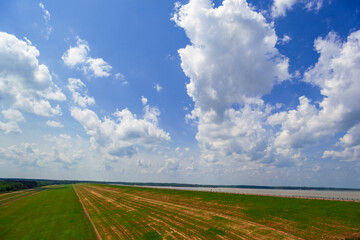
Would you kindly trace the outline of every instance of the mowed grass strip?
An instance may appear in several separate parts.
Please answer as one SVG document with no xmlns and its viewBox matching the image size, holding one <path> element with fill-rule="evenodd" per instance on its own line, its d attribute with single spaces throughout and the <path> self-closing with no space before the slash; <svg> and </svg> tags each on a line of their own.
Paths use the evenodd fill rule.
<svg viewBox="0 0 360 240">
<path fill-rule="evenodd" d="M 348 236 L 360 236 L 360 202 L 331 201 L 325 200 L 302 199 L 278 197 L 234 194 L 186 191 L 182 191 L 167 189 L 161 189 L 141 188 L 134 188 L 130 187 L 126 189 L 129 193 L 134 192 L 138 195 L 144 195 L 153 198 L 161 198 L 166 199 L 171 202 L 176 202 L 187 205 L 190 204 L 202 208 L 206 207 L 215 211 L 219 211 L 234 216 L 256 222 L 308 239 L 342 239 Z M 199 201 L 191 201 L 195 199 Z M 118 186 L 111 186 L 115 188 Z"/>
<path fill-rule="evenodd" d="M 201 209 L 211 209 L 214 211 L 260 223 L 289 233 L 307 239 L 343 239 L 347 237 L 360 237 L 360 202 L 352 202 L 321 200 L 290 198 L 266 196 L 247 195 L 209 192 L 185 191 L 179 190 L 133 187 L 120 187 L 129 193 L 150 198 L 161 199 L 179 204 L 195 206 Z M 113 188 L 118 188 L 121 186 L 109 186 Z"/>
<path fill-rule="evenodd" d="M 174 230 L 167 222 L 173 222 L 173 219 L 165 219 L 168 221 L 164 221 L 164 211 L 162 212 L 162 216 L 157 215 L 155 207 L 153 206 L 151 213 L 144 207 L 142 203 L 138 204 L 139 206 L 134 208 L 133 204 L 131 208 L 128 202 L 126 205 L 116 203 L 113 198 L 103 197 L 104 191 L 94 192 L 94 189 L 87 189 L 83 192 L 83 196 L 89 203 L 91 210 L 95 210 L 96 213 L 94 217 L 97 222 L 101 225 L 104 238 L 110 238 L 112 237 L 124 239 L 140 239 L 138 238 L 152 239 L 156 236 L 161 239 L 161 233 L 164 227 L 175 232 L 178 239 L 181 235 Z M 156 226 L 150 222 L 150 225 L 146 220 L 150 215 L 160 222 L 161 226 Z M 176 212 L 174 212 L 172 217 L 175 217 Z M 190 232 L 191 228 L 187 230 Z M 138 201 L 134 202 L 138 203 Z"/>
<path fill-rule="evenodd" d="M 84 184 L 79 186 L 83 196 L 87 198 L 88 205 L 92 209 L 90 214 L 96 218 L 96 225 L 101 225 L 104 229 L 103 233 L 110 237 L 115 235 L 118 227 L 117 235 L 128 230 L 129 239 L 144 238 L 158 234 L 159 238 L 176 239 L 189 237 L 195 239 L 214 239 L 218 238 L 233 239 L 271 239 L 292 238 L 280 233 L 275 237 L 275 229 L 306 239 L 343 239 L 347 237 L 360 237 L 360 202 L 352 202 L 303 199 L 220 193 L 187 191 L 106 185 Z M 260 228 L 250 222 L 261 224 L 272 228 Z M 246 224 L 242 220 L 249 220 L 250 224 Z"/>
<path fill-rule="evenodd" d="M 59 185 L 54 187 L 48 188 L 37 194 L 23 198 L 5 205 L 0 206 L 0 238 L 3 239 L 96 239 L 95 233 L 90 223 L 85 214 L 72 185 Z"/>
<path fill-rule="evenodd" d="M 234 239 L 256 239 L 260 238 L 273 239 L 281 239 L 285 238 L 289 239 L 293 239 L 293 236 L 289 236 L 276 230 L 237 218 L 232 217 L 211 211 L 191 206 L 184 206 L 165 201 L 161 201 L 124 193 L 123 194 L 120 199 L 128 206 L 140 209 L 143 214 L 146 210 L 147 214 L 144 218 L 151 216 L 150 222 L 160 222 L 158 229 L 167 230 L 164 225 L 172 224 L 177 234 L 181 233 L 184 238 L 217 239 L 217 238 Z M 105 195 L 109 194 L 105 192 L 114 192 L 109 190 L 105 191 L 103 187 L 100 191 Z M 174 231 L 166 231 L 165 236 L 169 235 Z M 117 197 L 114 194 L 110 197 Z"/>
<path fill-rule="evenodd" d="M 193 201 L 196 206 L 187 206 L 125 192 L 128 189 L 86 184 L 81 184 L 76 187 L 80 197 L 85 205 L 100 233 L 103 239 L 297 239 L 296 237 L 277 230 L 241 219 L 197 207 L 199 203 L 197 200 Z"/>
<path fill-rule="evenodd" d="M 17 198 L 21 196 L 23 196 L 28 195 L 34 193 L 35 189 L 27 189 L 29 190 L 21 191 L 17 191 L 1 195 L 0 196 L 0 204 L 4 202 L 8 202 L 6 201 Z"/>
<path fill-rule="evenodd" d="M 34 189 L 28 189 L 24 190 L 21 190 L 8 192 L 2 193 L 0 195 L 0 199 L 7 198 L 5 197 L 12 196 L 18 194 L 20 194 L 28 191 L 32 191 Z"/>
</svg>

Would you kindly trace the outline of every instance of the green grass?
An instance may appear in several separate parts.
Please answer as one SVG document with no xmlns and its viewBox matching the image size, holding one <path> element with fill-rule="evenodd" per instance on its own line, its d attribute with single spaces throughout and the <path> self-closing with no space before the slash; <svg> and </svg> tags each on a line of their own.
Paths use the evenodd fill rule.
<svg viewBox="0 0 360 240">
<path fill-rule="evenodd" d="M 50 188 L 32 196 L 26 197 L 2 206 L 0 206 L 0 238 L 3 239 L 97 239 L 92 227 L 84 212 L 75 192 L 71 185 L 60 185 L 53 188 Z"/>
<path fill-rule="evenodd" d="M 102 185 L 87 184 L 89 185 L 77 185 L 78 190 L 85 189 L 83 193 L 101 210 L 99 214 L 88 208 L 92 214 L 93 221 L 100 223 L 107 227 L 111 225 L 121 225 L 137 239 L 162 239 L 166 230 L 161 227 L 155 231 L 147 223 L 149 215 L 163 220 L 179 231 L 194 236 L 189 230 L 195 230 L 202 236 L 208 239 L 215 239 L 228 236 L 231 223 L 225 216 L 230 216 L 234 219 L 244 219 L 259 223 L 307 239 L 337 239 L 348 236 L 357 236 L 360 232 L 360 202 L 331 201 L 234 194 L 208 192 L 186 191 L 103 185 L 104 187 L 118 189 L 119 193 L 102 192 L 103 196 L 113 197 L 117 202 L 135 208 L 131 211 L 114 206 L 100 198 L 85 191 L 86 187 Z M 60 185 L 4 205 L 0 206 L 0 239 L 97 239 L 94 231 L 82 208 L 72 185 Z M 174 212 L 169 208 L 150 204 L 146 199 L 167 202 L 195 208 L 210 214 L 206 222 L 201 223 L 202 215 L 196 216 L 182 212 Z M 258 236 L 272 236 L 272 229 L 253 229 Z M 176 225 L 171 219 L 180 218 L 184 221 L 182 225 Z M 142 197 L 137 202 L 130 196 L 122 194 L 127 193 Z M 114 235 L 110 227 L 108 228 L 109 234 Z"/>
<path fill-rule="evenodd" d="M 183 191 L 167 189 L 142 188 L 136 187 L 113 186 L 111 187 L 126 189 L 127 192 L 150 192 L 155 196 L 159 194 L 164 195 L 168 195 L 175 199 L 187 201 L 192 199 L 203 203 L 216 204 L 220 211 L 229 211 L 233 215 L 269 226 L 306 238 L 340 236 L 350 233 L 360 233 L 360 202 L 333 201 L 325 200 L 290 198 L 267 196 L 246 195 L 236 194 L 189 191 Z M 210 235 L 214 232 L 210 231 Z"/>
<path fill-rule="evenodd" d="M 156 231 L 152 231 L 152 232 L 145 233 L 142 238 L 139 239 L 150 240 L 155 240 L 162 239 L 161 235 L 159 235 Z"/>
<path fill-rule="evenodd" d="M 30 189 L 30 191 L 28 190 L 24 192 L 15 191 L 10 193 L 2 194 L 0 196 L 0 201 L 4 200 L 2 199 L 15 198 L 16 196 L 25 195 L 27 193 L 31 193 L 33 190 Z"/>
</svg>

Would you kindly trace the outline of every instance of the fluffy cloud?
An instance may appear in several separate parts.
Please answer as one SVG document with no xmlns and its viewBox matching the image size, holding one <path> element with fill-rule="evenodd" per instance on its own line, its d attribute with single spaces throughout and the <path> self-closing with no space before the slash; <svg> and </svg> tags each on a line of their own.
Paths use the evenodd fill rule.
<svg viewBox="0 0 360 240">
<path fill-rule="evenodd" d="M 284 16 L 286 15 L 286 11 L 292 9 L 293 5 L 297 2 L 299 1 L 297 0 L 274 0 L 274 2 L 271 10 L 271 14 L 273 18 L 280 17 L 280 16 Z"/>
<path fill-rule="evenodd" d="M 88 58 L 86 63 L 87 63 L 88 66 L 84 68 L 85 73 L 96 77 L 106 77 L 110 76 L 110 73 L 109 73 L 112 68 L 110 65 L 101 58 L 92 59 L 94 58 L 92 58 Z"/>
<path fill-rule="evenodd" d="M 117 79 L 121 81 L 123 86 L 127 85 L 129 83 L 125 80 L 125 76 L 124 75 L 120 73 L 116 73 L 115 75 L 115 79 Z"/>
<path fill-rule="evenodd" d="M 4 131 L 6 134 L 13 133 L 20 133 L 22 132 L 18 125 L 15 121 L 3 122 L 0 121 L 0 130 Z"/>
<path fill-rule="evenodd" d="M 324 151 L 322 158 L 327 158 L 338 159 L 341 161 L 345 161 L 349 162 L 358 161 L 360 160 L 360 123 L 358 123 L 358 124 L 349 129 L 345 135 L 341 138 L 340 138 L 338 143 L 336 144 L 339 146 L 340 150 L 330 150 Z"/>
<path fill-rule="evenodd" d="M 62 123 L 56 121 L 48 120 L 46 123 L 47 126 L 55 128 L 62 128 L 64 127 Z"/>
<path fill-rule="evenodd" d="M 349 133 L 342 138 L 342 143 L 349 143 L 353 141 L 352 136 L 357 130 L 354 126 L 360 122 L 360 95 L 357 93 L 360 88 L 360 71 L 359 67 L 360 59 L 360 31 L 350 33 L 346 42 L 341 42 L 335 33 L 331 32 L 326 38 L 318 38 L 315 42 L 315 47 L 320 56 L 318 62 L 304 74 L 304 81 L 319 87 L 324 98 L 320 103 L 318 107 L 305 97 L 300 97 L 300 102 L 297 109 L 284 112 L 278 113 L 269 118 L 270 123 L 275 124 L 281 124 L 281 130 L 278 134 L 274 144 L 279 146 L 295 148 L 301 148 L 319 141 L 325 137 L 330 137 L 337 133 L 345 132 L 350 129 Z"/>
<path fill-rule="evenodd" d="M 347 133 L 341 138 L 340 139 L 340 144 L 344 146 L 350 147 L 353 146 L 360 145 L 360 124 L 358 124 L 356 125 L 347 131 Z"/>
<path fill-rule="evenodd" d="M 67 50 L 62 57 L 63 62 L 64 61 L 65 65 L 71 68 L 75 67 L 83 71 L 83 73 L 89 76 L 94 77 L 106 77 L 110 76 L 110 72 L 112 68 L 110 65 L 101 58 L 93 58 L 89 56 L 90 48 L 87 42 L 77 37 L 77 46 L 71 47 Z"/>
<path fill-rule="evenodd" d="M 161 173 L 165 173 L 174 172 L 178 170 L 179 168 L 179 161 L 177 159 L 173 158 L 168 158 L 165 163 L 165 166 L 162 167 L 156 172 Z"/>
<path fill-rule="evenodd" d="M 284 35 L 283 38 L 279 39 L 280 44 L 284 45 L 285 44 L 291 41 L 291 37 L 287 35 Z"/>
<path fill-rule="evenodd" d="M 86 41 L 79 38 L 77 38 L 77 46 L 73 47 L 70 47 L 67 51 L 62 57 L 62 59 L 66 65 L 72 68 L 76 66 L 81 64 L 85 64 L 88 58 L 88 53 L 90 50 L 90 49 Z"/>
<path fill-rule="evenodd" d="M 9 109 L 7 110 L 3 110 L 1 111 L 4 117 L 8 120 L 9 120 L 17 122 L 25 121 L 25 119 L 21 112 L 15 109 Z"/>
<path fill-rule="evenodd" d="M 214 113 L 210 112 L 203 114 L 199 117 L 198 128 L 198 133 L 196 137 L 202 150 L 202 157 L 209 162 L 215 162 L 220 159 L 224 159 L 225 156 L 238 161 L 249 161 L 264 158 L 266 154 L 267 140 L 268 133 L 267 132 L 263 125 L 263 119 L 269 114 L 261 107 L 252 108 L 251 106 L 247 106 L 237 111 L 230 108 L 225 111 L 224 120 L 220 122 L 216 122 L 213 117 Z"/>
<path fill-rule="evenodd" d="M 342 150 L 338 151 L 334 150 L 331 150 L 325 151 L 322 157 L 323 158 L 328 158 L 337 159 L 344 162 L 350 162 L 359 161 L 360 157 L 360 145 L 358 145 L 356 146 L 350 147 L 346 147 Z"/>
<path fill-rule="evenodd" d="M 86 87 L 84 83 L 79 79 L 69 78 L 68 81 L 68 88 L 72 94 L 73 101 L 80 106 L 85 108 L 85 107 L 96 104 L 95 103 L 95 99 L 93 97 L 89 97 L 86 92 Z M 83 92 L 82 94 L 79 92 Z"/>
<path fill-rule="evenodd" d="M 281 17 L 286 15 L 286 11 L 287 11 L 291 10 L 296 3 L 301 3 L 305 4 L 305 8 L 309 11 L 318 11 L 323 5 L 323 0 L 274 0 L 271 10 L 271 14 L 273 18 Z"/>
<path fill-rule="evenodd" d="M 2 32 L 0 32 L 0 89 L 1 101 L 7 106 L 44 116 L 48 116 L 61 115 L 61 111 L 59 105 L 55 107 L 51 106 L 49 100 L 65 101 L 66 97 L 52 81 L 52 78 L 47 67 L 43 64 L 39 64 L 37 57 L 39 56 L 39 52 L 28 40 L 24 41 L 18 39 L 13 35 Z"/>
<path fill-rule="evenodd" d="M 28 165 L 33 166 L 38 164 L 37 162 L 44 158 L 45 154 L 40 151 L 36 146 L 35 144 L 23 143 L 19 145 L 15 145 L 4 148 L 0 148 L 0 154 L 1 158 L 14 162 L 15 164 L 22 165 Z"/>
<path fill-rule="evenodd" d="M 145 105 L 147 104 L 148 100 L 146 97 L 142 96 L 141 99 L 142 104 Z"/>
<path fill-rule="evenodd" d="M 15 109 L 9 109 L 5 110 L 2 110 L 1 112 L 5 119 L 9 120 L 9 121 L 5 123 L 0 121 L 0 130 L 4 131 L 6 134 L 13 133 L 20 133 L 22 132 L 20 128 L 17 123 L 17 122 L 21 122 L 26 120 L 25 119 L 21 112 Z"/>
<path fill-rule="evenodd" d="M 243 161 L 263 157 L 266 147 L 266 129 L 262 124 L 269 111 L 260 98 L 263 95 L 269 93 L 274 85 L 289 78 L 288 67 L 288 59 L 280 54 L 275 46 L 278 39 L 273 28 L 260 13 L 253 11 L 243 0 L 224 0 L 222 6 L 215 8 L 210 0 L 191 0 L 188 4 L 181 6 L 175 14 L 173 18 L 177 25 L 183 27 L 192 44 L 178 51 L 181 59 L 181 66 L 185 74 L 190 78 L 190 82 L 186 85 L 188 94 L 195 103 L 195 108 L 188 117 L 197 121 L 198 125 L 198 132 L 196 136 L 202 151 L 203 158 L 209 162 L 215 162 L 226 157 Z"/>
<path fill-rule="evenodd" d="M 80 161 L 84 158 L 83 145 L 83 141 L 79 136 L 73 137 L 65 134 L 61 134 L 57 136 L 49 135 L 45 137 L 45 141 L 49 142 L 52 146 L 51 150 L 47 153 L 50 157 L 51 160 L 61 164 L 65 168 L 72 168 Z"/>
<path fill-rule="evenodd" d="M 61 166 L 64 168 L 71 168 L 77 164 L 83 157 L 82 145 L 82 141 L 79 137 L 73 138 L 68 135 L 60 134 L 62 135 L 56 136 L 50 135 L 46 136 L 43 143 L 51 144 L 51 147 L 47 147 L 46 150 L 42 150 L 37 144 L 31 143 L 22 143 L 18 145 L 13 145 L 8 147 L 4 147 L 0 148 L 0 158 L 10 162 L 16 165 L 31 167 L 56 167 Z"/>
<path fill-rule="evenodd" d="M 234 104 L 242 104 L 257 101 L 257 98 L 271 91 L 273 85 L 289 78 L 288 70 L 288 59 L 281 55 L 275 47 L 277 41 L 277 37 L 273 28 L 260 13 L 253 11 L 244 0 L 225 0 L 222 6 L 214 9 L 210 0 L 192 0 L 187 5 L 183 5 L 174 16 L 175 23 L 184 29 L 192 44 L 178 50 L 182 62 L 181 66 L 184 72 L 191 80 L 187 85 L 187 92 L 201 111 L 214 111 L 221 116 L 226 109 Z"/>
<path fill-rule="evenodd" d="M 161 142 L 170 140 L 170 135 L 158 127 L 158 117 L 160 114 L 159 109 L 150 107 L 147 104 L 144 108 L 144 118 L 138 118 L 135 114 L 131 113 L 128 109 L 118 110 L 111 116 L 105 117 L 101 120 L 94 111 L 87 109 L 72 108 L 71 114 L 84 128 L 88 135 L 90 135 L 92 144 L 101 149 L 108 159 L 117 159 L 120 157 L 126 156 L 130 157 L 136 153 L 139 146 L 150 147 L 155 145 Z"/>
<path fill-rule="evenodd" d="M 304 96 L 299 97 L 299 105 L 294 109 L 279 112 L 278 107 L 264 103 L 261 97 L 269 92 L 275 84 L 291 77 L 288 73 L 288 59 L 279 54 L 275 46 L 278 39 L 271 24 L 267 23 L 262 15 L 249 8 L 244 0 L 224 0 L 222 6 L 215 9 L 209 0 L 192 0 L 186 5 L 180 7 L 172 19 L 184 29 L 192 44 L 179 51 L 183 71 L 190 79 L 186 89 L 196 105 L 187 118 L 194 120 L 198 127 L 196 138 L 200 147 L 203 165 L 215 165 L 219 168 L 229 166 L 243 168 L 260 169 L 266 164 L 276 167 L 300 166 L 317 154 L 321 156 L 325 144 L 333 143 L 335 135 L 343 134 L 338 143 L 323 153 L 323 158 L 346 159 L 353 161 L 359 157 L 358 129 L 357 125 L 360 121 L 360 96 L 357 92 L 360 87 L 360 71 L 358 67 L 360 62 L 360 31 L 351 33 L 344 43 L 332 31 L 327 37 L 315 39 L 314 46 L 320 56 L 317 63 L 305 72 L 303 81 L 319 87 L 324 99 L 316 103 Z"/>
</svg>

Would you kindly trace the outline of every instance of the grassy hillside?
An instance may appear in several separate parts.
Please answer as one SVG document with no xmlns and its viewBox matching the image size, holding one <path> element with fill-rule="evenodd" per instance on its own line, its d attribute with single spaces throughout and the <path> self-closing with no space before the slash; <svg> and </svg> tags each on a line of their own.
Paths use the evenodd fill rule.
<svg viewBox="0 0 360 240">
<path fill-rule="evenodd" d="M 54 187 L 44 190 L 36 194 L 19 199 L 1 206 L 0 207 L 0 233 L 1 239 L 96 239 L 93 229 L 84 212 L 82 207 L 71 185 L 59 185 Z"/>
</svg>

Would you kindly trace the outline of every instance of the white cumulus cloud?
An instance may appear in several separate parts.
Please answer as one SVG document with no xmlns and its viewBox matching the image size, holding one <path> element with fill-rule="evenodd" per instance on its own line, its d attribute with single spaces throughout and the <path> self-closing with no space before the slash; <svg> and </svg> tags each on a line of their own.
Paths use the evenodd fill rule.
<svg viewBox="0 0 360 240">
<path fill-rule="evenodd" d="M 43 143 L 52 145 L 49 148 L 46 144 L 46 147 L 33 143 L 23 143 L 6 147 L 0 147 L 0 158 L 5 160 L 10 163 L 24 167 L 47 167 L 48 169 L 62 167 L 67 169 L 72 168 L 80 161 L 83 159 L 84 155 L 82 143 L 82 139 L 78 137 L 73 137 L 63 134 L 57 136 L 49 135 L 45 136 Z"/>
<path fill-rule="evenodd" d="M 54 108 L 48 100 L 64 101 L 66 97 L 53 82 L 51 76 L 47 67 L 38 61 L 39 52 L 28 40 L 24 41 L 18 39 L 13 35 L 4 32 L 0 32 L 0 88 L 1 102 L 7 106 L 39 115 L 46 116 L 62 115 L 59 105 Z"/>
<path fill-rule="evenodd" d="M 360 88 L 360 70 L 359 66 L 360 60 L 360 31 L 356 31 L 349 35 L 346 42 L 341 42 L 335 33 L 331 32 L 324 38 L 317 38 L 314 44 L 317 51 L 320 55 L 318 62 L 304 73 L 304 81 L 319 87 L 324 99 L 320 102 L 318 107 L 305 97 L 300 97 L 300 103 L 297 109 L 275 114 L 274 118 L 280 120 L 276 123 L 281 124 L 281 130 L 275 140 L 275 144 L 279 146 L 285 146 L 295 148 L 301 148 L 318 141 L 326 137 L 330 137 L 337 133 L 346 132 L 360 122 L 360 95 L 357 93 Z M 350 135 L 343 138 L 343 142 L 350 142 Z"/>
<path fill-rule="evenodd" d="M 272 8 L 272 12 L 271 10 L 272 17 L 277 18 L 275 17 L 285 16 L 287 10 L 291 10 L 293 6 L 299 0 L 274 0 L 274 2 Z"/>
<path fill-rule="evenodd" d="M 142 96 L 141 99 L 142 104 L 145 105 L 147 104 L 148 100 L 146 97 Z"/>
<path fill-rule="evenodd" d="M 291 41 L 291 37 L 287 35 L 284 35 L 283 38 L 279 39 L 280 43 L 284 45 L 285 44 Z"/>
<path fill-rule="evenodd" d="M 3 122 L 0 121 L 0 130 L 4 131 L 6 134 L 13 133 L 20 133 L 22 132 L 20 128 L 16 122 L 15 121 Z"/>
<path fill-rule="evenodd" d="M 110 72 L 112 68 L 108 63 L 101 58 L 93 58 L 89 56 L 90 48 L 87 42 L 77 37 L 77 42 L 76 46 L 71 47 L 63 54 L 62 59 L 65 65 L 71 68 L 77 68 L 83 71 L 83 73 L 91 77 L 106 77 L 110 76 Z"/>
<path fill-rule="evenodd" d="M 340 144 L 346 146 L 353 146 L 360 145 L 360 123 L 358 123 L 358 124 L 348 130 L 346 134 L 341 138 L 340 139 Z"/>
<path fill-rule="evenodd" d="M 288 59 L 279 53 L 275 47 L 277 39 L 274 29 L 261 14 L 252 10 L 244 0 L 225 0 L 222 6 L 214 9 L 210 0 L 193 0 L 182 6 L 173 18 L 177 25 L 183 27 L 192 44 L 178 50 L 182 62 L 181 67 L 190 80 L 186 87 L 188 93 L 193 99 L 197 107 L 204 111 L 214 110 L 219 116 L 228 107 L 236 103 L 243 104 L 270 92 L 274 84 L 278 83 L 290 77 L 288 73 Z"/>
<path fill-rule="evenodd" d="M 0 157 L 3 159 L 11 161 L 19 165 L 26 165 L 35 166 L 37 165 L 37 161 L 41 161 L 41 160 L 44 156 L 44 155 L 38 148 L 37 149 L 35 144 L 23 143 L 22 143 L 18 145 L 13 145 L 8 147 L 4 147 L 0 148 Z"/>
<path fill-rule="evenodd" d="M 6 110 L 2 110 L 1 112 L 6 119 L 9 120 L 17 122 L 21 122 L 26 120 L 25 119 L 21 112 L 15 109 L 8 109 Z"/>
<path fill-rule="evenodd" d="M 168 158 L 166 161 L 164 166 L 157 170 L 159 171 L 156 172 L 161 173 L 165 173 L 174 172 L 178 170 L 179 168 L 179 160 L 174 158 Z"/>
<path fill-rule="evenodd" d="M 301 4 L 305 4 L 304 8 L 308 11 L 319 11 L 319 10 L 323 5 L 324 0 L 274 0 L 271 10 L 271 16 L 274 18 L 282 17 L 286 16 L 286 12 L 292 9 L 294 5 L 298 3 Z"/>
<path fill-rule="evenodd" d="M 62 128 L 64 127 L 62 123 L 56 121 L 48 120 L 46 123 L 47 126 L 55 128 Z"/>
<path fill-rule="evenodd" d="M 73 168 L 79 161 L 83 160 L 85 154 L 84 149 L 82 145 L 83 141 L 79 136 L 73 137 L 69 135 L 63 134 L 57 135 L 59 136 L 53 135 L 49 135 L 45 136 L 45 141 L 49 142 L 53 147 L 47 151 L 46 154 L 49 160 L 54 162 L 59 163 L 65 168 Z"/>
<path fill-rule="evenodd" d="M 173 18 L 177 25 L 184 29 L 192 44 L 178 50 L 181 60 L 181 66 L 185 74 L 190 78 L 190 82 L 186 85 L 188 94 L 195 103 L 195 108 L 187 118 L 195 120 L 198 125 L 198 132 L 196 136 L 202 153 L 202 158 L 209 162 L 215 162 L 221 159 L 233 159 L 244 161 L 266 157 L 266 129 L 262 124 L 269 112 L 268 108 L 259 97 L 270 92 L 273 86 L 291 77 L 288 71 L 288 59 L 279 53 L 275 46 L 278 39 L 272 24 L 268 23 L 262 14 L 252 10 L 244 0 L 224 0 L 222 6 L 215 8 L 210 0 L 191 0 L 188 4 L 179 7 Z"/>
<path fill-rule="evenodd" d="M 170 140 L 170 135 L 158 127 L 158 117 L 160 114 L 159 109 L 147 106 L 143 107 L 145 112 L 143 118 L 138 118 L 135 114 L 131 113 L 128 109 L 118 110 L 111 116 L 107 116 L 100 120 L 98 116 L 93 110 L 76 108 L 71 109 L 71 114 L 84 128 L 86 132 L 91 138 L 92 144 L 101 149 L 109 159 L 117 159 L 120 157 L 126 156 L 130 157 L 138 152 L 138 147 L 150 147 L 162 142 Z"/>
<path fill-rule="evenodd" d="M 89 97 L 86 92 L 86 86 L 80 79 L 70 78 L 68 80 L 68 88 L 72 94 L 73 101 L 77 104 L 82 107 L 85 107 L 96 104 L 95 103 L 95 99 L 93 97 Z"/>
</svg>

